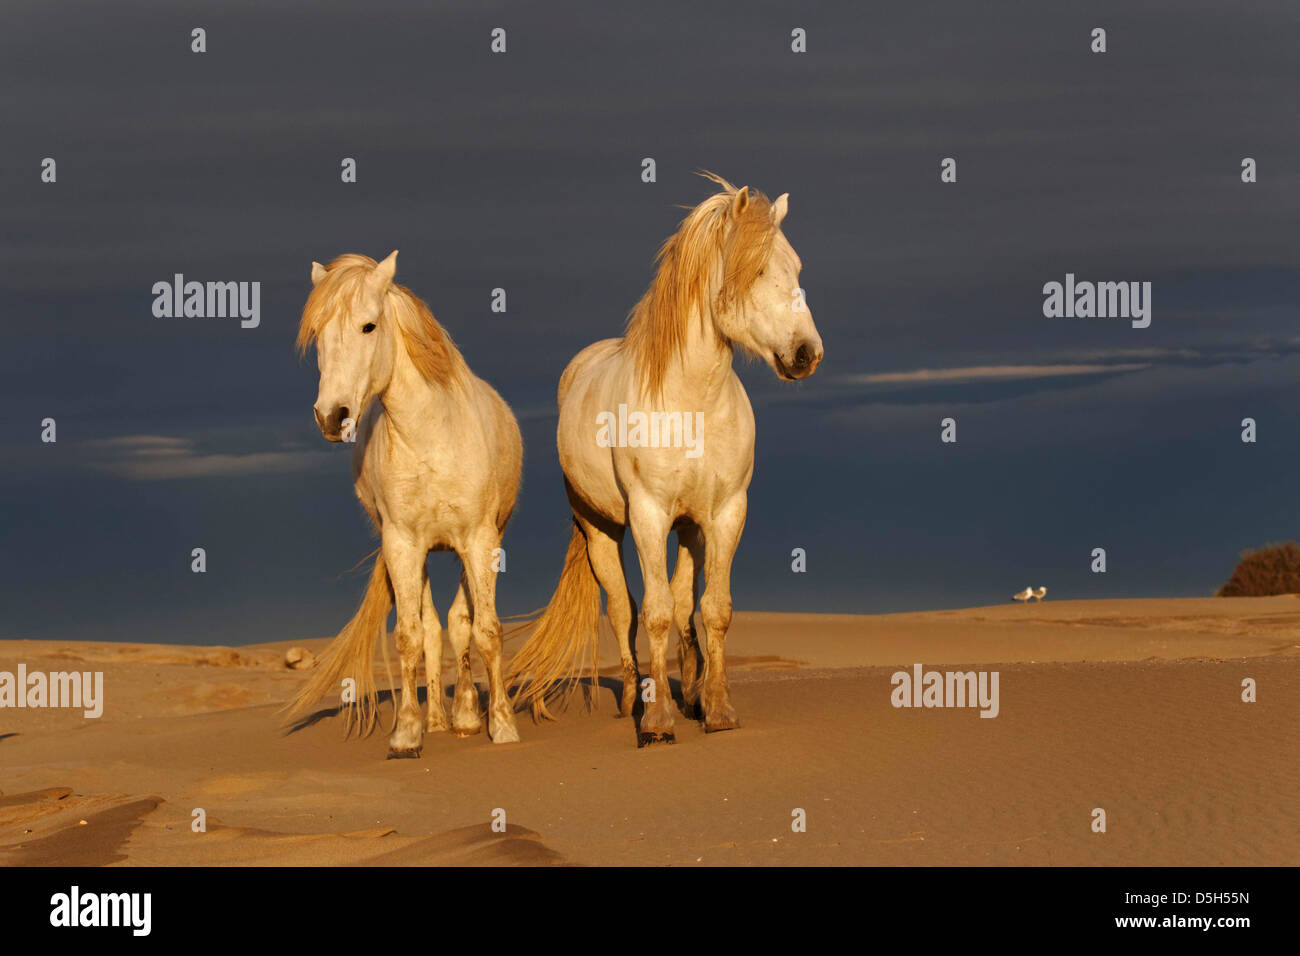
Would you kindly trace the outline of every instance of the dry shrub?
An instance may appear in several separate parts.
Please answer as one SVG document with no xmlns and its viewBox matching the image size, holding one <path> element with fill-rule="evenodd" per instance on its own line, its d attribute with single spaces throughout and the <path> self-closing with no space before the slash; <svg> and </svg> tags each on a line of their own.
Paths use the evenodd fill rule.
<svg viewBox="0 0 1300 956">
<path fill-rule="evenodd" d="M 1241 558 L 1228 582 L 1219 590 L 1218 597 L 1264 596 L 1295 593 L 1300 593 L 1300 548 L 1293 540 L 1283 543 L 1270 544 L 1256 550 L 1243 552 Z"/>
</svg>

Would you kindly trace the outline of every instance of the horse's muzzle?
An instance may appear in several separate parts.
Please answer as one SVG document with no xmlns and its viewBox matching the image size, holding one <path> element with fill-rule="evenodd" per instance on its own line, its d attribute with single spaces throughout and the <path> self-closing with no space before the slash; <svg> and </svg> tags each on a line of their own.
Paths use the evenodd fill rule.
<svg viewBox="0 0 1300 956">
<path fill-rule="evenodd" d="M 316 422 L 322 433 L 323 437 L 332 442 L 343 442 L 343 422 L 349 418 L 349 409 L 345 406 L 337 406 L 327 415 L 323 415 L 318 407 L 312 407 Z"/>
<path fill-rule="evenodd" d="M 806 342 L 800 344 L 789 361 L 784 360 L 779 353 L 774 355 L 779 373 L 784 377 L 791 380 L 805 378 L 813 374 L 819 365 L 824 353 L 820 345 L 816 343 Z"/>
</svg>

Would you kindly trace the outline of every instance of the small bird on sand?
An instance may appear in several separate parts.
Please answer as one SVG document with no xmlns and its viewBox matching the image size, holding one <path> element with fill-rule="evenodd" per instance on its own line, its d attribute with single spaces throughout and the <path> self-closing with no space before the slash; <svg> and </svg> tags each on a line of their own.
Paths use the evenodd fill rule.
<svg viewBox="0 0 1300 956">
<path fill-rule="evenodd" d="M 1013 599 L 1017 601 L 1028 602 L 1031 597 L 1035 594 L 1032 588 L 1027 587 L 1022 591 L 1014 595 L 1013 594 Z"/>
<path fill-rule="evenodd" d="M 1034 590 L 1032 595 L 1041 602 L 1047 593 L 1047 588 L 1044 586 L 1040 586 Z"/>
</svg>

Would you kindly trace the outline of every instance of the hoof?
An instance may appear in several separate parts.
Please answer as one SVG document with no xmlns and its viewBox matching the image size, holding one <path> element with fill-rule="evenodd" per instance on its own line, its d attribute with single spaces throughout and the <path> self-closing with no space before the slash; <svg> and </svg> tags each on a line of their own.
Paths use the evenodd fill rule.
<svg viewBox="0 0 1300 956">
<path fill-rule="evenodd" d="M 492 743 L 497 744 L 516 743 L 521 741 L 516 727 L 508 725 L 504 727 L 499 728 L 495 731 L 490 731 L 489 735 Z"/>
<path fill-rule="evenodd" d="M 421 755 L 422 748 L 418 747 L 410 749 L 389 749 L 387 759 L 418 759 Z"/>
<path fill-rule="evenodd" d="M 452 732 L 459 737 L 467 737 L 479 734 L 483 728 L 483 715 L 474 706 L 468 706 L 453 710 L 451 721 Z"/>
<path fill-rule="evenodd" d="M 712 733 L 725 731 L 739 729 L 740 725 L 739 720 L 721 721 L 714 723 L 709 723 L 706 718 L 704 729 L 706 733 Z"/>
<path fill-rule="evenodd" d="M 448 731 L 449 726 L 445 718 L 440 720 L 430 719 L 426 722 L 426 732 L 433 733 L 439 733 Z"/>
<path fill-rule="evenodd" d="M 654 732 L 642 732 L 638 734 L 638 748 L 656 744 L 675 744 L 675 735 L 671 732 L 660 733 Z"/>
</svg>

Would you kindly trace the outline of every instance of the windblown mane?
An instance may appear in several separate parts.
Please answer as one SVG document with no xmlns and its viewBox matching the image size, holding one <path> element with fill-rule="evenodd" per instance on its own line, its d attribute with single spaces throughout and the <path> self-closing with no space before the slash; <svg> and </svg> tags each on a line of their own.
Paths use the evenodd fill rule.
<svg viewBox="0 0 1300 956">
<path fill-rule="evenodd" d="M 711 323 L 714 310 L 725 308 L 744 298 L 771 255 L 777 229 L 771 219 L 771 202 L 759 191 L 748 189 L 748 204 L 733 229 L 727 229 L 731 205 L 739 189 L 715 173 L 705 172 L 700 174 L 723 187 L 721 191 L 700 203 L 684 218 L 677 232 L 663 243 L 655 259 L 659 267 L 655 278 L 629 315 L 622 347 L 632 354 L 640 382 L 651 396 L 660 396 L 669 362 L 680 353 L 685 341 L 687 323 L 693 310 L 698 310 L 702 322 Z M 717 279 L 721 260 L 721 283 Z"/>
<path fill-rule="evenodd" d="M 427 304 L 404 286 L 392 283 L 386 296 L 385 315 L 394 320 L 409 357 L 425 379 L 432 383 L 445 385 L 462 382 L 468 370 L 463 358 L 446 332 L 435 319 Z M 368 256 L 343 253 L 328 265 L 326 275 L 313 288 L 304 307 L 296 344 L 300 353 L 304 353 L 332 320 L 350 311 L 364 288 L 365 281 L 378 264 Z"/>
</svg>

